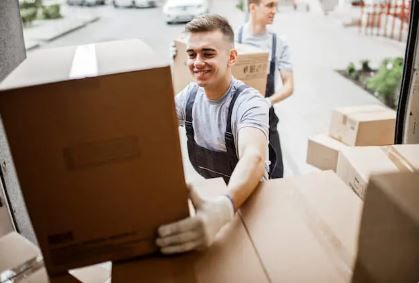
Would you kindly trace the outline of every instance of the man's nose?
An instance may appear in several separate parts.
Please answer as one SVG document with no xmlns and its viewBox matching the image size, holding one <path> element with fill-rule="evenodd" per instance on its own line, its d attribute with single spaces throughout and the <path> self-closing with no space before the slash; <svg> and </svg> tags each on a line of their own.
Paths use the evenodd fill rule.
<svg viewBox="0 0 419 283">
<path fill-rule="evenodd" d="M 195 57 L 194 64 L 196 66 L 201 66 L 205 64 L 204 58 L 200 55 L 199 54 Z"/>
</svg>

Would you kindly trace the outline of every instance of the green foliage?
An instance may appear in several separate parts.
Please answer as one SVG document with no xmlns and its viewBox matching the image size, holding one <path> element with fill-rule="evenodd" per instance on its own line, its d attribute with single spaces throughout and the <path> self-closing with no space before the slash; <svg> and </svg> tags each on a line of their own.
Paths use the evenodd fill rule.
<svg viewBox="0 0 419 283">
<path fill-rule="evenodd" d="M 41 7 L 42 5 L 42 0 L 20 0 L 19 3 L 20 9 L 37 8 Z"/>
<path fill-rule="evenodd" d="M 20 13 L 22 21 L 24 25 L 29 25 L 32 21 L 36 19 L 38 9 L 35 7 L 30 7 L 28 8 L 20 9 Z"/>
<path fill-rule="evenodd" d="M 236 7 L 237 8 L 242 11 L 244 11 L 244 4 L 245 6 L 244 0 L 238 0 L 238 4 L 237 2 Z"/>
<path fill-rule="evenodd" d="M 366 81 L 366 87 L 377 95 L 381 97 L 387 105 L 394 108 L 396 106 L 398 93 L 396 92 L 399 90 L 403 69 L 403 58 L 399 57 L 393 59 L 387 58 L 383 61 L 376 75 Z"/>
<path fill-rule="evenodd" d="M 54 19 L 61 18 L 62 16 L 60 13 L 60 5 L 58 4 L 52 4 L 50 5 L 42 6 L 42 15 L 44 19 Z"/>
<path fill-rule="evenodd" d="M 355 73 L 356 73 L 356 68 L 354 63 L 352 62 L 350 62 L 346 69 L 346 72 L 348 76 L 353 78 Z"/>
<path fill-rule="evenodd" d="M 369 62 L 371 61 L 367 60 L 362 60 L 360 61 L 361 65 L 361 71 L 366 72 L 371 72 L 372 70 L 369 65 Z"/>
</svg>

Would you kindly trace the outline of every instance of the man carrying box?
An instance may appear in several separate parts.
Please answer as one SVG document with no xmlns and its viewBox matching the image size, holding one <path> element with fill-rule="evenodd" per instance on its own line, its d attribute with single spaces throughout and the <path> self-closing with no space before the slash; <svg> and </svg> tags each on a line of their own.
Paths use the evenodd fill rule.
<svg viewBox="0 0 419 283">
<path fill-rule="evenodd" d="M 269 73 L 267 78 L 267 82 L 265 96 L 270 105 L 269 116 L 269 141 L 272 147 L 269 155 L 271 163 L 270 166 L 271 178 L 283 178 L 283 167 L 281 146 L 277 127 L 279 120 L 274 110 L 273 105 L 282 101 L 292 95 L 293 91 L 293 75 L 288 44 L 281 37 L 277 37 L 276 33 L 268 30 L 267 26 L 273 23 L 276 12 L 278 0 L 248 0 L 248 9 L 250 16 L 249 21 L 239 28 L 238 35 L 238 42 L 255 46 L 264 50 L 269 50 L 270 58 Z M 278 70 L 283 86 L 280 90 L 276 91 L 275 83 L 276 79 L 276 70 Z M 272 160 L 276 154 L 276 163 Z M 271 151 L 275 150 L 275 154 Z"/>
<path fill-rule="evenodd" d="M 206 178 L 223 177 L 228 185 L 229 194 L 210 200 L 203 200 L 191 187 L 191 198 L 197 211 L 196 215 L 178 222 L 161 226 L 158 230 L 157 245 L 161 247 L 161 253 L 175 253 L 208 247 L 214 240 L 217 233 L 222 227 L 233 219 L 234 213 L 254 191 L 260 180 L 268 177 L 268 165 L 266 158 L 268 151 L 268 120 L 269 104 L 257 91 L 232 77 L 232 67 L 237 57 L 237 52 L 234 48 L 234 32 L 225 18 L 215 15 L 206 15 L 195 19 L 186 25 L 187 39 L 188 67 L 195 80 L 183 89 L 175 98 L 177 115 L 180 122 L 186 129 L 189 158 L 196 171 Z"/>
</svg>

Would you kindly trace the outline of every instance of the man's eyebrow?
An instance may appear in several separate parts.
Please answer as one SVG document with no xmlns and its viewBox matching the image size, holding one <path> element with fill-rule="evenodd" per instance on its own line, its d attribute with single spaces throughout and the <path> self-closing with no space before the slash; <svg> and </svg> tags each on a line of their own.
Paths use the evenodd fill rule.
<svg viewBox="0 0 419 283">
<path fill-rule="evenodd" d="M 202 49 L 201 50 L 201 51 L 208 52 L 208 51 L 212 52 L 216 52 L 216 50 L 212 48 L 204 48 Z M 193 49 L 187 49 L 186 51 L 187 53 L 194 52 L 196 51 Z"/>
</svg>

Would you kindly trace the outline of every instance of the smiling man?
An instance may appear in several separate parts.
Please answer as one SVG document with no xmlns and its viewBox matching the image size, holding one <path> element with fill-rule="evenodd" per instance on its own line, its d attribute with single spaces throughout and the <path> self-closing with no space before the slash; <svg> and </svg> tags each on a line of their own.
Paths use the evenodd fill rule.
<svg viewBox="0 0 419 283">
<path fill-rule="evenodd" d="M 195 80 L 176 96 L 176 110 L 180 124 L 186 127 L 188 154 L 194 169 L 205 178 L 223 177 L 228 186 L 228 194 L 212 199 L 203 199 L 191 188 L 191 198 L 197 211 L 196 215 L 178 222 L 161 226 L 158 231 L 159 236 L 156 242 L 162 253 L 175 253 L 204 248 L 212 244 L 218 231 L 226 224 L 232 220 L 235 212 L 252 193 L 260 181 L 268 177 L 269 164 L 267 160 L 268 152 L 269 104 L 256 90 L 233 78 L 232 67 L 237 57 L 237 52 L 234 48 L 234 33 L 226 19 L 217 15 L 206 15 L 195 19 L 186 25 L 187 41 L 188 67 Z"/>
</svg>

